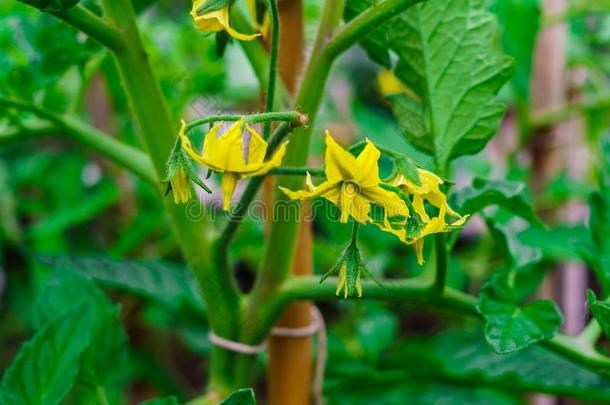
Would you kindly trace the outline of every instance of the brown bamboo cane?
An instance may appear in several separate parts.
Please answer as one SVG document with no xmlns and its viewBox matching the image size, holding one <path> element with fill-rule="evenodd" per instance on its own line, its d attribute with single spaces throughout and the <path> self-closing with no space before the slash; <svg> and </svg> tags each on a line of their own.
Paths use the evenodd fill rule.
<svg viewBox="0 0 610 405">
<path fill-rule="evenodd" d="M 270 336 L 268 349 L 269 359 L 267 371 L 267 386 L 270 405 L 306 405 L 311 404 L 313 336 L 297 337 Z M 290 95 L 294 94 L 304 62 L 304 28 L 302 0 L 283 0 L 278 3 L 280 18 L 280 42 L 278 71 Z M 293 264 L 293 274 L 307 275 L 312 273 L 312 235 L 310 222 L 301 221 L 297 241 L 297 251 Z M 286 328 L 298 328 L 310 325 L 310 302 L 297 302 L 289 305 L 275 326 Z M 272 199 L 272 184 L 266 184 L 267 202 Z M 307 212 L 311 206 L 306 203 L 303 207 L 303 217 L 308 216 Z"/>
</svg>

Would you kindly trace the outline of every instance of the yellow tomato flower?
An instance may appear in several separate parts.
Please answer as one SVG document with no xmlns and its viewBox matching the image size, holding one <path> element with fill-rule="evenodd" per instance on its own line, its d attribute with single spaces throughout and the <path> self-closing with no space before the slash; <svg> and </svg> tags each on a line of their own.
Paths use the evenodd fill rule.
<svg viewBox="0 0 610 405">
<path fill-rule="evenodd" d="M 189 180 L 183 168 L 179 167 L 174 177 L 170 181 L 172 191 L 174 199 L 174 201 L 176 204 L 188 202 L 191 198 L 191 190 Z"/>
<path fill-rule="evenodd" d="M 266 10 L 262 18 L 262 23 L 259 22 L 259 19 L 257 7 L 256 0 L 246 0 L 247 7 L 250 14 L 252 18 L 255 29 L 259 31 L 266 40 L 270 31 L 271 23 L 270 16 L 269 18 L 269 14 Z"/>
<path fill-rule="evenodd" d="M 185 132 L 186 124 L 183 120 L 180 132 L 182 149 L 188 153 L 195 161 L 217 172 L 223 173 L 221 184 L 223 196 L 223 207 L 225 211 L 229 210 L 231 198 L 234 192 L 238 179 L 243 178 L 263 175 L 273 168 L 279 166 L 285 153 L 287 142 L 283 143 L 275 152 L 268 161 L 264 161 L 267 150 L 267 144 L 258 132 L 245 123 L 245 127 L 250 134 L 250 138 L 247 150 L 247 160 L 245 159 L 246 151 L 243 140 L 243 133 L 244 121 L 241 119 L 236 122 L 223 135 L 217 136 L 222 124 L 215 125 L 205 136 L 202 153 L 200 154 L 195 151 Z"/>
<path fill-rule="evenodd" d="M 350 215 L 358 222 L 362 224 L 369 220 L 370 204 L 375 203 L 383 207 L 387 216 L 409 216 L 409 211 L 404 201 L 394 193 L 384 190 L 379 186 L 380 182 L 378 164 L 381 152 L 368 140 L 364 149 L 357 158 L 336 143 L 327 130 L 326 135 L 325 170 L 326 181 L 315 187 L 308 175 L 307 190 L 293 191 L 279 187 L 290 199 L 306 199 L 321 196 L 339 207 L 341 211 L 340 222 L 346 223 Z"/>
<path fill-rule="evenodd" d="M 440 189 L 440 185 L 445 182 L 433 173 L 422 169 L 417 169 L 419 176 L 421 185 L 416 184 L 401 174 L 397 174 L 389 183 L 393 186 L 401 188 L 412 200 L 413 209 L 420 219 L 423 226 L 415 235 L 409 235 L 406 228 L 408 224 L 401 224 L 397 227 L 392 225 L 386 220 L 380 228 L 395 235 L 403 242 L 413 246 L 417 257 L 418 264 L 423 264 L 423 248 L 424 238 L 431 234 L 451 231 L 453 227 L 462 226 L 465 222 L 469 215 L 461 216 L 448 205 L 446 196 Z M 425 209 L 425 200 L 440 210 L 438 215 L 431 218 Z M 457 220 L 449 224 L 446 220 L 447 214 Z"/>
<path fill-rule="evenodd" d="M 239 33 L 230 26 L 229 17 L 229 7 L 228 5 L 214 11 L 199 15 L 198 10 L 201 9 L 204 4 L 207 0 L 195 0 L 192 6 L 192 9 L 190 13 L 198 30 L 205 32 L 216 32 L 226 30 L 229 35 L 239 40 L 249 41 L 261 35 L 260 33 L 252 34 L 251 35 Z"/>
<path fill-rule="evenodd" d="M 431 172 L 419 168 L 417 169 L 421 185 L 418 185 L 399 173 L 392 179 L 388 183 L 393 186 L 401 188 L 406 194 L 413 197 L 413 205 L 414 209 L 425 222 L 429 221 L 430 219 L 424 208 L 424 200 L 426 200 L 434 206 L 440 209 L 444 207 L 446 213 L 455 218 L 459 219 L 462 217 L 448 205 L 446 195 L 440 190 L 440 186 L 445 182 L 439 177 Z"/>
</svg>

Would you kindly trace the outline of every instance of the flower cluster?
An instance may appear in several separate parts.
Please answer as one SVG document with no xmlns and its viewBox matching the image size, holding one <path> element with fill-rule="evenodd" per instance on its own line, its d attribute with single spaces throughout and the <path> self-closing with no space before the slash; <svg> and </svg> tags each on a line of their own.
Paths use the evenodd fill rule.
<svg viewBox="0 0 610 405">
<path fill-rule="evenodd" d="M 193 2 L 192 8 L 190 13 L 197 29 L 203 32 L 213 32 L 226 31 L 232 37 L 244 41 L 249 41 L 259 37 L 262 33 L 250 34 L 244 34 L 237 31 L 231 27 L 229 18 L 230 12 L 230 1 L 225 1 L 197 0 Z M 256 22 L 256 6 L 253 1 L 249 1 L 247 6 L 255 19 L 256 29 L 266 30 L 269 24 L 268 23 L 261 25 Z"/>
<path fill-rule="evenodd" d="M 441 189 L 444 181 L 433 173 L 406 163 L 408 159 L 391 151 L 383 151 L 393 158 L 397 170 L 389 179 L 381 180 L 379 172 L 380 149 L 367 139 L 360 153 L 356 156 L 339 145 L 327 131 L 325 137 L 326 146 L 324 175 L 326 179 L 318 185 L 314 184 L 308 172 L 304 190 L 295 191 L 279 187 L 289 198 L 301 200 L 322 197 L 336 205 L 340 211 L 339 221 L 346 224 L 351 216 L 355 225 L 371 223 L 383 230 L 398 237 L 400 241 L 414 247 L 419 265 L 423 264 L 423 240 L 428 235 L 452 230 L 463 225 L 467 218 L 454 211 L 447 202 L 447 197 Z M 221 134 L 222 124 L 216 124 L 205 135 L 201 152 L 196 151 L 187 134 L 187 124 L 182 120 L 177 145 L 170 160 L 168 177 L 176 202 L 187 202 L 190 198 L 189 178 L 199 184 L 186 156 L 213 171 L 222 174 L 221 186 L 224 211 L 229 210 L 231 199 L 239 179 L 264 175 L 281 164 L 287 145 L 286 141 L 269 154 L 267 142 L 242 117 Z M 337 293 L 343 290 L 345 295 L 362 294 L 360 279 L 361 272 L 370 275 L 363 265 L 356 247 L 354 239 L 337 264 L 324 277 L 338 272 L 339 282 Z"/>
<path fill-rule="evenodd" d="M 462 217 L 448 206 L 446 195 L 440 190 L 443 180 L 431 172 L 417 168 L 418 181 L 412 180 L 399 173 L 387 182 L 380 180 L 378 162 L 382 153 L 369 139 L 357 158 L 337 144 L 327 131 L 326 136 L 325 171 L 326 181 L 315 187 L 308 174 L 306 185 L 306 190 L 292 191 L 282 188 L 283 192 L 291 199 L 303 199 L 321 196 L 339 207 L 341 211 L 340 221 L 344 223 L 351 217 L 360 224 L 373 223 L 383 230 L 397 236 L 401 241 L 414 247 L 419 264 L 423 264 L 423 238 L 430 234 L 449 231 L 463 224 L 467 217 Z M 374 218 L 370 216 L 372 204 L 382 207 L 384 211 L 383 218 Z M 425 202 L 438 211 L 436 215 L 428 214 Z M 447 223 L 447 215 L 456 219 L 451 223 Z"/>
<path fill-rule="evenodd" d="M 267 152 L 267 144 L 260 134 L 249 125 L 244 123 L 243 117 L 231 126 L 222 136 L 217 135 L 223 124 L 215 124 L 205 136 L 201 154 L 196 151 L 186 133 L 186 124 L 183 120 L 179 134 L 182 149 L 197 162 L 218 173 L 222 173 L 221 187 L 223 196 L 223 207 L 225 211 L 229 210 L 231 198 L 234 193 L 238 179 L 264 175 L 273 168 L 279 166 L 285 153 L 287 142 L 283 143 L 268 160 L 265 160 Z M 244 127 L 250 135 L 246 149 L 244 142 Z"/>
</svg>

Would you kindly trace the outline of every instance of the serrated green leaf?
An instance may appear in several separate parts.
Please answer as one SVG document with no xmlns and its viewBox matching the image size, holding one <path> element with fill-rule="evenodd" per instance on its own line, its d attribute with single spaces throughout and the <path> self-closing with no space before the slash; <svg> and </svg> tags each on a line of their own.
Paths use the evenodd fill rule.
<svg viewBox="0 0 610 405">
<path fill-rule="evenodd" d="M 537 215 L 531 203 L 527 198 L 526 187 L 523 183 L 474 178 L 471 187 L 466 187 L 455 194 L 455 203 L 460 213 L 472 215 L 480 211 L 489 206 L 495 205 L 500 206 L 518 216 L 533 224 L 543 226 L 543 224 Z"/>
<path fill-rule="evenodd" d="M 371 60 L 387 68 L 391 68 L 391 61 L 389 51 L 389 45 L 385 28 L 377 28 L 366 35 L 359 43 L 365 51 Z M 357 16 L 368 9 L 372 6 L 372 0 L 351 0 L 346 2 L 343 17 L 347 23 Z"/>
<path fill-rule="evenodd" d="M 598 301 L 595 294 L 592 290 L 587 290 L 587 294 L 588 308 L 591 312 L 594 318 L 599 324 L 603 332 L 606 337 L 610 337 L 610 302 L 606 301 Z"/>
<path fill-rule="evenodd" d="M 5 373 L 0 388 L 0 403 L 4 405 L 22 405 L 26 404 L 53 405 L 59 404 L 69 391 L 73 384 L 79 370 L 79 364 L 83 353 L 89 344 L 91 315 L 86 305 L 82 305 L 41 328 L 33 338 L 23 345 L 16 358 Z"/>
<path fill-rule="evenodd" d="M 513 393 L 543 392 L 562 397 L 569 397 L 596 403 L 610 403 L 610 381 L 604 374 L 574 362 L 566 357 L 540 345 L 533 345 L 520 351 L 506 354 L 496 354 L 484 340 L 479 332 L 447 331 L 434 338 L 399 345 L 401 351 L 394 356 L 388 358 L 392 365 L 407 368 L 416 376 L 426 372 L 430 373 L 433 380 L 451 381 L 469 385 L 474 381 L 485 386 L 506 389 Z"/>
<path fill-rule="evenodd" d="M 517 234 L 510 226 L 510 224 L 500 224 L 489 217 L 485 216 L 485 222 L 492 235 L 500 245 L 503 254 L 510 270 L 523 267 L 540 261 L 542 257 L 540 249 L 535 247 L 528 246 L 524 244 L 517 238 Z"/>
<path fill-rule="evenodd" d="M 83 353 L 79 380 L 86 381 L 92 385 L 102 387 L 108 384 L 112 378 L 115 370 L 121 368 L 125 359 L 127 338 L 118 317 L 119 310 L 92 281 L 82 274 L 69 270 L 64 269 L 54 272 L 35 304 L 35 322 L 40 326 L 50 323 L 78 306 L 87 305 L 91 313 L 90 336 L 91 345 Z"/>
<path fill-rule="evenodd" d="M 552 338 L 557 332 L 563 320 L 562 316 L 555 302 L 548 300 L 538 300 L 520 307 L 508 281 L 508 273 L 500 272 L 494 274 L 481 290 L 477 307 L 478 311 L 486 318 L 485 335 L 487 341 L 497 353 L 503 354 L 520 350 L 536 342 Z"/>
<path fill-rule="evenodd" d="M 399 125 L 402 132 L 408 139 L 411 144 L 417 148 L 431 155 L 434 155 L 434 140 L 424 120 L 424 110 L 422 104 L 403 94 L 396 94 L 388 97 L 392 102 L 393 113 L 397 119 Z"/>
<path fill-rule="evenodd" d="M 222 401 L 219 405 L 256 405 L 256 401 L 254 391 L 252 388 L 246 388 L 240 389 L 235 391 L 229 395 L 226 399 Z"/>
<path fill-rule="evenodd" d="M 431 0 L 415 6 L 395 18 L 388 27 L 388 37 L 392 48 L 400 58 L 394 73 L 419 95 L 420 100 L 413 100 L 419 107 L 410 106 L 408 110 L 411 118 L 399 117 L 403 128 L 417 128 L 424 124 L 426 134 L 406 132 L 407 138 L 417 146 L 432 154 L 439 165 L 444 166 L 451 157 L 479 152 L 495 132 L 504 114 L 505 106 L 496 101 L 495 95 L 510 76 L 513 64 L 512 59 L 501 54 L 493 47 L 493 39 L 497 32 L 497 26 L 492 15 L 485 10 L 484 0 Z"/>
<path fill-rule="evenodd" d="M 83 273 L 104 285 L 108 287 L 127 291 L 131 293 L 157 302 L 175 312 L 200 317 L 204 314 L 205 310 L 204 304 L 191 272 L 186 268 L 159 261 L 149 262 L 118 260 L 105 257 L 63 255 L 65 256 L 47 256 L 39 258 L 45 263 L 57 268 L 68 268 Z"/>
</svg>

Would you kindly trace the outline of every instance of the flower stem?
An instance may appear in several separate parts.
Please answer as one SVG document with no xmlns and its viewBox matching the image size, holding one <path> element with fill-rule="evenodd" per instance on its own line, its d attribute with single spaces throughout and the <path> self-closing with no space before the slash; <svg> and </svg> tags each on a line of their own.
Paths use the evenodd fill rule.
<svg viewBox="0 0 610 405">
<path fill-rule="evenodd" d="M 356 246 L 357 244 L 357 238 L 359 226 L 359 224 L 358 222 L 354 220 L 353 223 L 351 237 L 351 244 L 352 246 Z"/>
<path fill-rule="evenodd" d="M 149 157 L 140 150 L 125 144 L 115 139 L 82 121 L 76 118 L 65 115 L 60 115 L 25 101 L 4 97 L 0 97 L 0 106 L 26 111 L 34 114 L 54 124 L 58 134 L 64 133 L 78 142 L 89 147 L 130 171 L 148 182 L 158 189 L 160 184 Z"/>
<path fill-rule="evenodd" d="M 124 39 L 119 31 L 89 10 L 82 6 L 78 5 L 61 11 L 49 12 L 52 14 L 85 33 L 106 47 L 116 52 L 123 51 L 125 44 Z M 37 8 L 38 1 L 34 0 L 20 0 L 21 2 Z"/>
<path fill-rule="evenodd" d="M 189 122 L 186 126 L 186 132 L 205 124 L 219 122 L 232 122 L 237 121 L 243 118 L 246 123 L 252 124 L 264 122 L 276 122 L 281 121 L 290 123 L 298 126 L 303 125 L 307 122 L 307 116 L 296 111 L 288 111 L 286 112 L 269 112 L 244 115 L 237 114 L 217 115 L 209 116 Z"/>
<path fill-rule="evenodd" d="M 280 26 L 279 15 L 276 0 L 267 0 L 267 7 L 271 17 L 272 23 L 272 36 L 269 65 L 269 72 L 267 90 L 265 111 L 269 113 L 273 111 L 274 103 L 274 99 L 277 76 L 278 53 L 279 47 L 279 36 Z M 264 121 L 264 132 L 263 134 L 265 139 L 269 138 L 271 130 L 271 121 Z"/>
<path fill-rule="evenodd" d="M 363 280 L 362 283 L 366 293 L 362 299 L 367 299 L 396 301 L 400 300 L 424 304 L 428 307 L 434 307 L 457 314 L 481 317 L 476 307 L 476 298 L 469 294 L 447 287 L 440 294 L 436 294 L 431 288 L 429 282 L 421 278 L 388 281 L 383 287 L 370 280 Z M 282 307 L 294 300 L 336 300 L 335 290 L 332 278 L 326 283 L 320 284 L 317 277 L 294 277 L 286 280 L 280 289 L 275 301 L 270 303 L 268 310 L 273 312 L 277 311 L 274 306 Z M 570 337 L 559 333 L 551 339 L 539 343 L 545 348 L 561 355 L 581 365 L 598 369 L 610 370 L 610 358 L 607 357 L 592 349 L 584 350 L 577 337 Z"/>
</svg>

